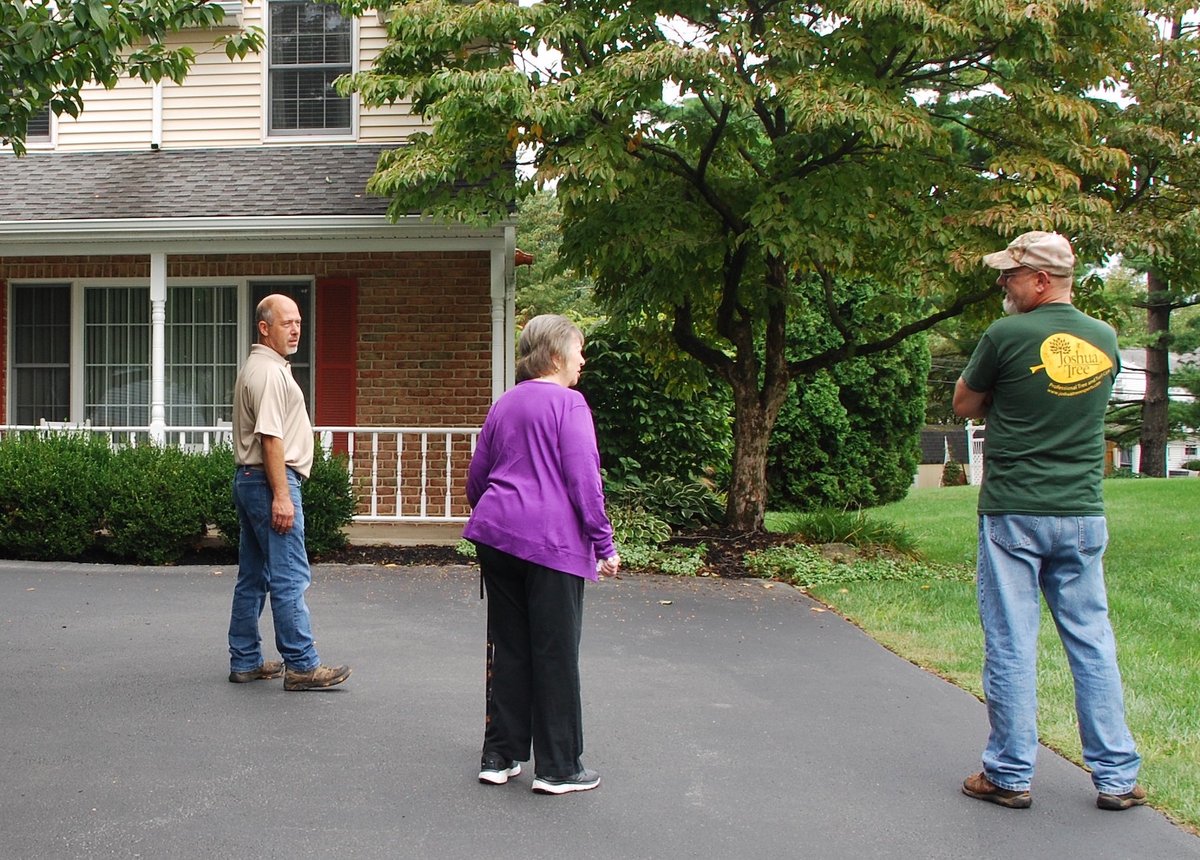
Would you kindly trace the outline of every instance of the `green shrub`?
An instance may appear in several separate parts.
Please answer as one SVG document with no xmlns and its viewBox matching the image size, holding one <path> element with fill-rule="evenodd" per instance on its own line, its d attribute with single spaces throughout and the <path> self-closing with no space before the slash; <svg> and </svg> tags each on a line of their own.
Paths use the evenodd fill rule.
<svg viewBox="0 0 1200 860">
<path fill-rule="evenodd" d="M 782 581 L 801 588 L 808 588 L 825 584 L 894 580 L 914 581 L 937 580 L 970 581 L 974 576 L 974 568 L 967 566 L 937 566 L 881 555 L 862 556 L 847 562 L 841 562 L 826 557 L 810 546 L 797 544 L 770 548 L 749 553 L 745 557 L 746 568 L 755 576 Z"/>
<path fill-rule="evenodd" d="M 618 545 L 622 568 L 631 570 L 656 572 L 670 575 L 685 576 L 696 576 L 702 572 L 706 563 L 707 544 L 700 543 L 695 545 L 656 546 L 648 544 Z"/>
<path fill-rule="evenodd" d="M 630 510 L 653 511 L 655 516 L 674 528 L 683 528 L 706 525 L 719 521 L 724 513 L 724 500 L 708 484 L 694 480 L 682 480 L 672 476 L 662 475 L 645 480 L 633 475 L 627 475 L 624 479 L 611 481 L 606 485 L 606 493 L 616 506 Z"/>
<path fill-rule="evenodd" d="M 607 511 L 614 530 L 614 540 L 623 556 L 627 549 L 635 546 L 654 547 L 668 540 L 672 533 L 670 525 L 663 519 L 641 508 L 627 507 L 618 504 L 609 506 Z"/>
<path fill-rule="evenodd" d="M 811 509 L 821 507 L 872 507 L 905 497 L 920 460 L 919 439 L 925 420 L 926 391 L 930 360 L 926 335 L 914 335 L 888 351 L 842 360 L 832 367 L 795 377 L 771 434 L 767 467 L 771 508 Z M 819 280 L 809 279 L 798 285 L 802 301 L 789 316 L 787 347 L 789 360 L 801 360 L 842 344 L 843 339 L 818 309 L 825 307 L 826 296 Z M 892 329 L 897 319 L 888 302 L 889 286 L 860 280 L 833 287 L 842 320 L 851 328 L 862 331 Z"/>
<path fill-rule="evenodd" d="M 9 435 L 0 440 L 0 553 L 9 557 L 42 560 L 72 559 L 83 555 L 94 545 L 103 514 L 105 464 L 112 454 L 104 437 L 65 433 Z"/>
<path fill-rule="evenodd" d="M 652 566 L 664 574 L 680 576 L 696 576 L 702 571 L 706 564 L 707 545 L 703 543 L 688 546 L 680 545 L 676 546 L 660 547 L 657 551 Z"/>
<path fill-rule="evenodd" d="M 1116 479 L 1139 479 L 1144 477 L 1141 473 L 1133 471 L 1131 467 L 1122 467 L 1122 468 L 1114 470 L 1106 477 Z"/>
<path fill-rule="evenodd" d="M 216 526 L 225 545 L 236 548 L 239 542 L 240 524 L 233 498 L 234 455 L 231 447 L 223 445 L 214 447 L 208 453 L 192 455 L 196 459 L 197 479 L 201 495 L 201 508 L 206 526 Z"/>
<path fill-rule="evenodd" d="M 963 486 L 968 483 L 964 465 L 952 459 L 945 461 L 943 467 L 941 481 L 941 486 L 945 487 L 956 486 Z"/>
<path fill-rule="evenodd" d="M 578 387 L 587 399 L 594 417 L 601 463 L 610 480 L 622 481 L 633 475 L 647 478 L 664 475 L 687 481 L 700 476 L 714 476 L 719 481 L 728 470 L 731 447 L 730 395 L 724 385 L 705 380 L 696 361 L 679 358 L 669 371 L 651 365 L 644 357 L 649 353 L 631 339 L 617 323 L 611 322 L 587 334 L 587 365 Z M 656 356 L 664 356 L 662 350 L 653 350 Z M 694 379 L 686 382 L 689 372 Z"/>
<path fill-rule="evenodd" d="M 104 523 L 109 533 L 107 548 L 116 557 L 137 563 L 162 564 L 177 561 L 204 532 L 206 525 L 205 497 L 206 489 L 201 481 L 200 457 L 186 454 L 178 448 L 153 445 L 142 445 L 119 448 L 109 460 Z"/>
<path fill-rule="evenodd" d="M 477 549 L 475 544 L 464 538 L 458 540 L 454 547 L 457 554 L 471 560 L 477 560 Z"/>
<path fill-rule="evenodd" d="M 810 512 L 784 512 L 772 516 L 772 530 L 797 535 L 804 543 L 817 544 L 844 543 L 862 547 L 884 547 L 909 555 L 916 554 L 916 542 L 905 528 L 889 521 L 872 518 L 861 511 L 850 511 L 831 509 L 821 509 Z"/>
<path fill-rule="evenodd" d="M 1187 460 L 1182 464 L 1182 468 L 1192 471 L 1200 471 L 1200 459 Z"/>
<path fill-rule="evenodd" d="M 302 490 L 307 550 L 310 557 L 343 548 L 347 545 L 348 539 L 344 529 L 351 522 L 356 510 L 356 501 L 349 477 L 347 458 L 337 455 L 326 458 L 318 450 L 309 479 L 304 482 Z"/>
</svg>

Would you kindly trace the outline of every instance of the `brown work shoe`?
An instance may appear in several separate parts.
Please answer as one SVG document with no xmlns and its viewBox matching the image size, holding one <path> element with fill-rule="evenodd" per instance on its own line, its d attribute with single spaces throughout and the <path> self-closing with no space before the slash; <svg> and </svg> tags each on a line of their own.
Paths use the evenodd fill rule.
<svg viewBox="0 0 1200 860">
<path fill-rule="evenodd" d="M 962 792 L 968 796 L 993 803 L 1007 808 L 1018 809 L 1030 808 L 1031 804 L 1031 796 L 1029 790 L 1021 791 L 1003 789 L 990 782 L 982 772 L 970 776 L 963 781 Z"/>
<path fill-rule="evenodd" d="M 280 661 L 268 660 L 255 669 L 244 671 L 230 671 L 229 681 L 233 683 L 246 683 L 258 680 L 274 679 L 284 672 L 284 664 Z"/>
<path fill-rule="evenodd" d="M 1135 785 L 1130 792 L 1118 795 L 1102 792 L 1098 793 L 1096 804 L 1098 808 L 1103 810 L 1118 811 L 1145 804 L 1146 800 L 1146 791 L 1139 785 Z"/>
<path fill-rule="evenodd" d="M 332 687 L 345 681 L 351 675 L 351 668 L 347 666 L 332 667 L 321 664 L 309 670 L 303 671 L 286 668 L 284 683 L 284 689 L 288 691 L 299 691 Z"/>
</svg>

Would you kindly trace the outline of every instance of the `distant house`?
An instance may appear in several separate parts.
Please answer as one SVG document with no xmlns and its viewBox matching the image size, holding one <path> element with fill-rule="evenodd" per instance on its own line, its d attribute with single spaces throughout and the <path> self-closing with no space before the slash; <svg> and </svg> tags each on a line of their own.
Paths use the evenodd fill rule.
<svg viewBox="0 0 1200 860">
<path fill-rule="evenodd" d="M 1146 394 L 1145 349 L 1122 349 L 1120 353 L 1122 368 L 1114 384 L 1113 403 L 1140 402 Z M 1183 464 L 1188 461 L 1200 459 L 1200 428 L 1196 428 L 1196 432 L 1186 438 L 1169 440 L 1167 444 L 1166 463 L 1168 472 L 1184 473 Z M 1114 465 L 1118 468 L 1128 468 L 1136 472 L 1140 469 L 1141 451 L 1140 443 L 1116 450 Z M 1200 355 L 1194 354 L 1168 356 L 1168 367 L 1173 373 L 1181 362 L 1192 363 L 1200 362 Z M 1173 387 L 1168 390 L 1168 397 L 1173 400 L 1189 402 L 1193 400 L 1192 394 L 1183 388 Z"/>
<path fill-rule="evenodd" d="M 385 45 L 385 30 L 375 14 L 346 19 L 335 5 L 302 0 L 265 0 L 254 4 L 222 3 L 236 21 L 262 27 L 268 43 L 262 55 L 235 62 L 210 49 L 215 34 L 191 29 L 179 37 L 199 54 L 184 86 L 123 81 L 114 89 L 88 88 L 81 117 L 47 118 L 32 128 L 28 157 L 0 156 L 0 433 L 47 423 L 86 424 L 128 436 L 207 443 L 229 425 L 233 381 L 253 339 L 252 308 L 268 292 L 285 292 L 298 300 L 304 319 L 304 336 L 292 366 L 327 441 L 353 453 L 363 519 L 454 520 L 465 515 L 461 478 L 488 406 L 512 381 L 514 225 L 480 228 L 430 222 L 415 215 L 389 221 L 386 202 L 364 191 L 380 153 L 425 127 L 404 105 L 368 110 L 330 87 L 336 76 L 366 67 Z"/>
<path fill-rule="evenodd" d="M 967 428 L 963 426 L 947 425 L 935 426 L 931 425 L 923 429 L 920 437 L 921 459 L 913 484 L 913 488 L 936 487 L 942 486 L 945 464 L 952 461 L 965 467 L 968 463 L 968 439 Z"/>
</svg>

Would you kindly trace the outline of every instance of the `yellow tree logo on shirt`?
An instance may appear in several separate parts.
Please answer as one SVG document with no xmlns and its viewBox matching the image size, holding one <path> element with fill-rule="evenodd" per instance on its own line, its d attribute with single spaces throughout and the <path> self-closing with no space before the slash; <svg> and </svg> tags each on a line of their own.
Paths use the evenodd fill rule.
<svg viewBox="0 0 1200 860">
<path fill-rule="evenodd" d="M 1097 387 L 1113 366 L 1111 359 L 1104 351 L 1086 341 L 1067 333 L 1056 333 L 1045 339 L 1040 348 L 1040 357 L 1043 363 L 1029 368 L 1032 374 L 1044 369 L 1050 381 L 1047 391 L 1060 396 L 1074 396 L 1088 392 Z"/>
</svg>

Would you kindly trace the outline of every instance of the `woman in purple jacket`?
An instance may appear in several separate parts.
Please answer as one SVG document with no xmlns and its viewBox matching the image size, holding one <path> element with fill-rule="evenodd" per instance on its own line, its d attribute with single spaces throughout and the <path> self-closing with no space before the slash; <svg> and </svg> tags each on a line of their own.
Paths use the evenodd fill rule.
<svg viewBox="0 0 1200 860">
<path fill-rule="evenodd" d="M 479 781 L 499 785 L 520 773 L 520 762 L 529 760 L 531 743 L 536 762 L 533 792 L 556 794 L 588 790 L 599 785 L 600 775 L 583 767 L 579 653 L 584 582 L 617 573 L 619 561 L 605 509 L 593 420 L 583 395 L 573 390 L 584 364 L 582 332 L 564 316 L 542 315 L 528 321 L 518 342 L 517 385 L 496 400 L 485 420 L 469 470 L 467 492 L 473 511 L 463 535 L 475 544 L 488 597 L 486 722 Z"/>
</svg>

